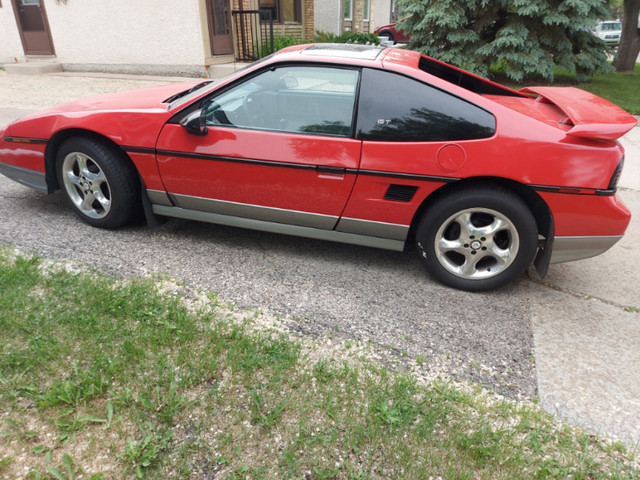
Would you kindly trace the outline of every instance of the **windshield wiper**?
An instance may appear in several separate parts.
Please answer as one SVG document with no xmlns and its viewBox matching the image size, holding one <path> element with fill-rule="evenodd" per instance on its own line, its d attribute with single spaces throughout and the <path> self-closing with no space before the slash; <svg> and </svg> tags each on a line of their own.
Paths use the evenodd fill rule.
<svg viewBox="0 0 640 480">
<path fill-rule="evenodd" d="M 212 81 L 204 81 L 184 91 L 178 93 L 164 100 L 162 103 L 172 103 L 177 100 L 206 86 L 212 83 Z"/>
</svg>

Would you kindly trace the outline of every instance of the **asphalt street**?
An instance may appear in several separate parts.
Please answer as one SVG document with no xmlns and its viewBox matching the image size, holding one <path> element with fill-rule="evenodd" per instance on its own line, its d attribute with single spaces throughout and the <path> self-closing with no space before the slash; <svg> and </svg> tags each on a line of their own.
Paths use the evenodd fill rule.
<svg viewBox="0 0 640 480">
<path fill-rule="evenodd" d="M 55 259 L 69 260 L 98 267 L 118 276 L 165 275 L 185 280 L 189 285 L 217 292 L 220 299 L 244 308 L 258 309 L 278 315 L 291 330 L 310 335 L 329 335 L 338 339 L 354 338 L 372 342 L 382 355 L 408 360 L 424 354 L 429 375 L 439 373 L 460 379 L 469 379 L 514 399 L 539 397 L 541 407 L 593 431 L 631 442 L 640 441 L 640 380 L 637 373 L 640 362 L 640 312 L 640 274 L 637 266 L 640 259 L 640 128 L 636 128 L 622 140 L 628 152 L 619 195 L 635 215 L 627 234 L 614 248 L 600 257 L 551 267 L 549 275 L 542 283 L 525 277 L 499 291 L 479 294 L 451 290 L 430 279 L 414 255 L 270 234 L 173 219 L 152 232 L 144 224 L 115 231 L 96 230 L 81 223 L 65 205 L 60 192 L 48 197 L 0 176 L 0 243 Z M 72 76 L 65 74 L 34 76 L 8 75 L 0 70 L 0 125 L 32 112 L 82 96 L 168 82 L 166 78 Z"/>
</svg>

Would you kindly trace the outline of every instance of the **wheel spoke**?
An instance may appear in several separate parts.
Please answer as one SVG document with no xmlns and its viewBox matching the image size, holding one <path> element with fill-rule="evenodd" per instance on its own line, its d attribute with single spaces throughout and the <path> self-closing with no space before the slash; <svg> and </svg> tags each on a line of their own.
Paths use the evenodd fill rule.
<svg viewBox="0 0 640 480">
<path fill-rule="evenodd" d="M 468 242 L 469 238 L 477 233 L 476 229 L 472 223 L 472 212 L 464 212 L 459 215 L 454 220 L 460 227 L 460 238 L 462 242 Z"/>
<path fill-rule="evenodd" d="M 476 228 L 476 235 L 483 236 L 487 238 L 491 238 L 500 231 L 505 230 L 510 230 L 511 228 L 510 224 L 501 219 L 497 217 L 494 217 L 493 222 L 487 226 L 481 227 Z"/>
<path fill-rule="evenodd" d="M 94 188 L 92 188 L 92 194 L 95 200 L 97 200 L 101 205 L 104 210 L 107 211 L 109 210 L 111 204 L 110 199 L 106 197 L 100 187 L 94 185 Z"/>
<path fill-rule="evenodd" d="M 85 176 L 90 173 L 88 169 L 87 162 L 87 157 L 81 154 L 77 154 L 75 157 L 75 161 L 78 167 L 79 172 L 79 176 Z"/>
<path fill-rule="evenodd" d="M 495 259 L 498 264 L 504 267 L 508 265 L 511 261 L 512 253 L 511 248 L 503 249 L 493 242 L 487 245 L 487 250 L 483 256 L 490 256 Z"/>
<path fill-rule="evenodd" d="M 464 263 L 460 268 L 460 273 L 466 277 L 473 278 L 477 272 L 476 266 L 478 262 L 477 256 L 467 255 Z"/>
<path fill-rule="evenodd" d="M 87 192 L 84 196 L 81 203 L 80 204 L 80 208 L 86 212 L 84 213 L 88 213 L 94 211 L 93 202 L 95 201 L 95 197 L 92 192 Z"/>
<path fill-rule="evenodd" d="M 441 238 L 438 244 L 438 250 L 444 253 L 451 251 L 457 252 L 464 255 L 468 250 L 464 246 L 463 242 L 459 239 L 452 240 L 448 240 L 445 238 Z"/>
<path fill-rule="evenodd" d="M 65 179 L 72 184 L 81 189 L 80 184 L 80 177 L 74 174 L 72 170 L 67 172 L 66 171 Z"/>
</svg>

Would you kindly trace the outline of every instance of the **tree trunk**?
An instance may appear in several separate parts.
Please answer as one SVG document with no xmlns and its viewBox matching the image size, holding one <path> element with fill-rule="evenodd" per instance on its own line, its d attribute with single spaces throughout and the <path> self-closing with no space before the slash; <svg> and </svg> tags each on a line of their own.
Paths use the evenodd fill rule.
<svg viewBox="0 0 640 480">
<path fill-rule="evenodd" d="M 624 0 L 623 9 L 624 13 L 621 39 L 617 54 L 613 64 L 617 72 L 628 72 L 633 71 L 637 59 L 640 52 L 640 38 L 638 20 L 640 9 L 640 0 Z"/>
</svg>

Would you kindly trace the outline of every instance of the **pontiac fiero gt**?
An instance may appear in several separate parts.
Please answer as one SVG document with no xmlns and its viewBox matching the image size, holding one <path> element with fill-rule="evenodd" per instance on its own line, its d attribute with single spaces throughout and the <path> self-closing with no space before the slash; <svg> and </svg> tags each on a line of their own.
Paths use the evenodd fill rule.
<svg viewBox="0 0 640 480">
<path fill-rule="evenodd" d="M 615 194 L 625 155 L 617 139 L 636 125 L 636 118 L 603 99 L 573 87 L 533 87 L 515 91 L 413 51 L 383 47 L 326 44 L 289 47 L 219 82 L 193 82 L 106 95 L 73 102 L 18 120 L 0 130 L 0 173 L 47 194 L 60 189 L 79 218 L 97 228 L 119 228 L 144 214 L 150 223 L 161 217 L 174 217 L 400 251 L 414 247 L 434 278 L 456 288 L 476 291 L 497 288 L 521 275 L 533 263 L 543 276 L 551 263 L 587 258 L 605 252 L 622 237 L 631 215 Z"/>
</svg>

